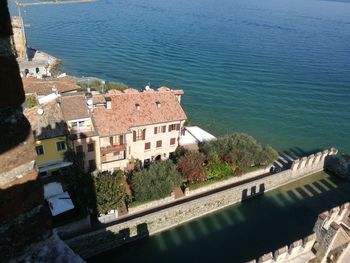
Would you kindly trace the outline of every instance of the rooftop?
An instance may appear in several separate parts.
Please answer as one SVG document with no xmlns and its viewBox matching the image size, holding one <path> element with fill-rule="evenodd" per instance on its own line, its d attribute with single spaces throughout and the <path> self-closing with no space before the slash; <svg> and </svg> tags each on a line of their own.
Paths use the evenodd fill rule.
<svg viewBox="0 0 350 263">
<path fill-rule="evenodd" d="M 26 116 L 30 123 L 33 131 L 34 136 L 36 140 L 40 140 L 50 138 L 61 136 L 67 134 L 67 129 L 60 106 L 55 102 L 57 101 L 53 101 L 46 104 L 27 109 L 24 111 L 24 115 Z"/>
<path fill-rule="evenodd" d="M 63 115 L 63 116 L 66 121 L 73 120 L 88 118 L 90 117 L 89 112 L 86 101 L 84 95 L 72 95 L 70 96 L 62 96 L 61 99 L 61 107 Z"/>
<path fill-rule="evenodd" d="M 124 134 L 130 132 L 130 128 L 140 126 L 175 121 L 183 120 L 187 119 L 186 115 L 180 104 L 175 92 L 171 90 L 148 92 L 140 92 L 133 89 L 129 89 L 122 93 L 105 95 L 105 99 L 110 97 L 111 109 L 107 109 L 106 107 L 98 107 L 94 109 L 93 116 L 97 130 L 100 136 L 108 136 L 118 134 Z M 93 101 L 103 101 L 99 94 L 98 97 Z"/>
<path fill-rule="evenodd" d="M 25 93 L 36 93 L 36 94 L 41 96 L 43 95 L 47 95 L 53 92 L 53 87 L 55 86 L 58 92 L 61 93 L 73 91 L 80 89 L 80 86 L 77 85 L 75 79 L 69 76 L 65 77 L 57 78 L 53 78 L 39 79 L 31 77 L 26 78 L 22 78 Z"/>
</svg>

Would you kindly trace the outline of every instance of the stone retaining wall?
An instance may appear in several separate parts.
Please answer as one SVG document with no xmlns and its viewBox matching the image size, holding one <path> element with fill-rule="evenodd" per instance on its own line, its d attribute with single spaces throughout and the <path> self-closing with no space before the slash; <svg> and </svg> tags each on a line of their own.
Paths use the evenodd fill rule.
<svg viewBox="0 0 350 263">
<path fill-rule="evenodd" d="M 71 236 L 77 233 L 90 228 L 91 226 L 91 224 L 90 215 L 87 216 L 77 221 L 61 226 L 55 228 L 56 233 L 58 233 L 61 238 L 66 238 L 67 236 Z"/>
<path fill-rule="evenodd" d="M 200 198 L 146 215 L 118 224 L 107 227 L 104 229 L 82 235 L 66 241 L 72 249 L 84 258 L 87 258 L 112 248 L 145 236 L 154 234 L 194 219 L 239 202 L 245 199 L 302 178 L 306 176 L 323 170 L 325 160 L 326 156 L 336 154 L 337 150 L 332 148 L 321 153 L 300 159 L 293 162 L 291 169 L 250 182 L 207 196 Z"/>
<path fill-rule="evenodd" d="M 195 195 L 206 192 L 225 186 L 245 180 L 250 179 L 263 174 L 269 173 L 271 166 L 267 166 L 269 167 L 264 168 L 251 172 L 245 174 L 241 176 L 236 176 L 226 180 L 201 187 L 197 189 L 186 192 L 186 196 L 190 196 Z"/>
<path fill-rule="evenodd" d="M 149 202 L 146 203 L 138 206 L 129 208 L 128 210 L 128 214 L 132 214 L 147 210 L 153 208 L 167 204 L 171 203 L 171 202 L 175 201 L 175 196 L 173 192 L 171 195 L 171 196 L 161 199 Z"/>
</svg>

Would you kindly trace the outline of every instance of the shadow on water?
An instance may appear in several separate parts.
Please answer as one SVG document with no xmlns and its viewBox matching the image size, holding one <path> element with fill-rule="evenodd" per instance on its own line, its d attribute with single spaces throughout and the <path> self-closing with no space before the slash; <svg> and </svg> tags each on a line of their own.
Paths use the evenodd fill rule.
<svg viewBox="0 0 350 263">
<path fill-rule="evenodd" d="M 150 261 L 155 260 L 159 262 L 191 262 L 195 261 L 210 262 L 217 260 L 221 262 L 244 262 L 257 257 L 291 243 L 310 234 L 319 213 L 350 200 L 350 183 L 346 181 L 341 181 L 336 178 L 332 178 L 327 174 L 322 172 L 250 199 L 246 199 L 243 203 L 236 205 L 154 236 L 113 250 L 90 259 L 91 262 L 110 262 L 127 260 L 129 262 Z M 265 191 L 259 188 L 255 191 Z"/>
</svg>

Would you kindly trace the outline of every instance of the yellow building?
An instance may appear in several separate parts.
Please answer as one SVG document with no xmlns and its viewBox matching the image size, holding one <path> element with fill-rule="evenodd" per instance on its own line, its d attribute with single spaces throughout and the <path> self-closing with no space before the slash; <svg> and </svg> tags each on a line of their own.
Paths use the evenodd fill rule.
<svg viewBox="0 0 350 263">
<path fill-rule="evenodd" d="M 36 143 L 36 148 L 37 156 L 35 161 L 41 176 L 58 174 L 60 170 L 72 164 L 64 160 L 64 155 L 67 150 L 67 140 L 68 130 L 62 114 L 60 104 L 55 101 L 52 101 L 46 104 L 41 105 L 25 110 L 24 113 L 28 119 L 31 125 Z"/>
</svg>

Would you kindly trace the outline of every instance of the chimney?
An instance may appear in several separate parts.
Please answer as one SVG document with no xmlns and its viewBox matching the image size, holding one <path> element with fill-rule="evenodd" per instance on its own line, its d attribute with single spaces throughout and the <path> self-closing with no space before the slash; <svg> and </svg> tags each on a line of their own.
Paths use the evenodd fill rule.
<svg viewBox="0 0 350 263">
<path fill-rule="evenodd" d="M 136 103 L 138 104 L 135 104 L 136 110 L 140 110 L 140 104 Z"/>
<path fill-rule="evenodd" d="M 53 84 L 52 91 L 54 93 L 57 95 L 58 95 L 58 90 L 55 84 Z"/>
<path fill-rule="evenodd" d="M 156 103 L 157 108 L 160 108 L 161 106 L 161 104 L 158 100 Z"/>
<path fill-rule="evenodd" d="M 106 109 L 111 109 L 112 107 L 112 102 L 111 97 L 105 97 L 106 105 Z"/>
</svg>

